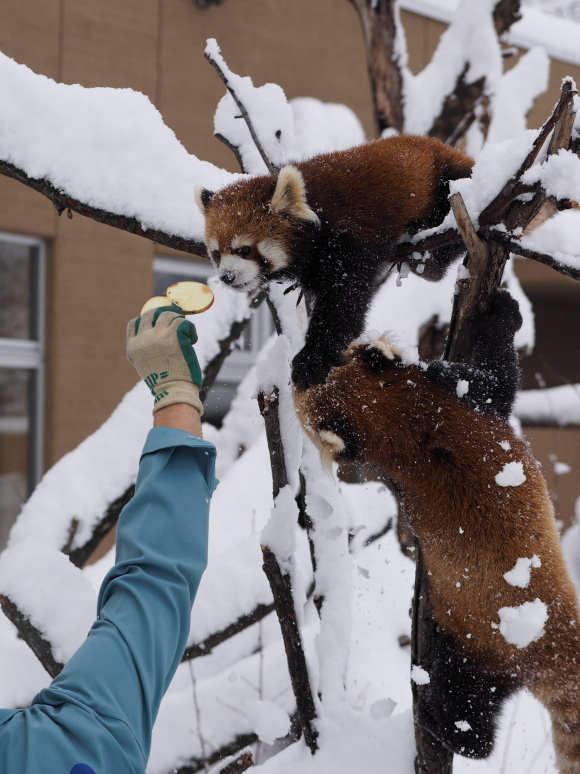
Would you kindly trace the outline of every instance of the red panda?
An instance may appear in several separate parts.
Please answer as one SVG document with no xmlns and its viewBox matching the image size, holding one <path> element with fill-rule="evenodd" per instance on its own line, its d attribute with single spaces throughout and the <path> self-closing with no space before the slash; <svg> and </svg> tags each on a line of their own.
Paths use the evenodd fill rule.
<svg viewBox="0 0 580 774">
<path fill-rule="evenodd" d="M 197 188 L 196 200 L 205 217 L 205 239 L 208 251 L 223 283 L 242 291 L 252 290 L 276 278 L 295 278 L 314 305 L 304 346 L 293 361 L 293 381 L 302 389 L 324 381 L 331 366 L 341 364 L 343 349 L 363 331 L 366 312 L 386 264 L 393 261 L 393 250 L 401 235 L 439 224 L 448 210 L 448 181 L 470 175 L 474 160 L 437 139 L 415 136 L 396 136 L 338 152 L 329 153 L 282 167 L 279 173 L 242 179 L 215 193 Z M 456 248 L 441 249 L 426 265 L 424 277 L 439 280 L 458 253 Z"/>
<path fill-rule="evenodd" d="M 435 653 L 427 668 L 431 680 L 425 689 L 421 724 L 453 752 L 472 757 L 488 757 L 493 745 L 496 718 L 506 696 L 525 685 L 550 711 L 559 771 L 563 774 L 580 774 L 580 620 L 575 591 L 567 571 L 544 478 L 526 442 L 515 435 L 507 421 L 519 379 L 513 337 L 521 322 L 516 302 L 505 292 L 497 290 L 479 321 L 475 366 L 441 363 L 405 365 L 387 339 L 352 345 L 346 354 L 347 364 L 331 369 L 327 381 L 304 392 L 295 389 L 295 403 L 303 427 L 326 459 L 353 459 L 373 465 L 388 475 L 399 489 L 403 509 L 417 537 L 430 583 L 433 614 L 436 624 Z"/>
</svg>

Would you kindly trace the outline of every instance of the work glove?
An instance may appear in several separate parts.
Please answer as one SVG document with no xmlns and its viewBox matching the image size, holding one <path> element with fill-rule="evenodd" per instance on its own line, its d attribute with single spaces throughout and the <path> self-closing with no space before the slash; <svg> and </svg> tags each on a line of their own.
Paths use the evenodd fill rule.
<svg viewBox="0 0 580 774">
<path fill-rule="evenodd" d="M 147 311 L 142 316 L 129 321 L 127 329 L 127 357 L 151 391 L 154 398 L 153 413 L 166 406 L 178 403 L 186 403 L 195 407 L 202 415 L 203 409 L 199 396 L 199 391 L 202 384 L 201 370 L 193 346 L 197 341 L 197 334 L 194 324 L 184 318 L 181 308 L 174 304 Z"/>
</svg>

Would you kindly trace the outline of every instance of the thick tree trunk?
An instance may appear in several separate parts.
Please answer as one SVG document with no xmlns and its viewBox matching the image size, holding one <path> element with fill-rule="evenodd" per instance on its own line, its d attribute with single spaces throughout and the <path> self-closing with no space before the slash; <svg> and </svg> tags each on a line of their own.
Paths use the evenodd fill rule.
<svg viewBox="0 0 580 774">
<path fill-rule="evenodd" d="M 404 124 L 403 101 L 403 83 L 397 48 L 397 34 L 395 0 L 351 0 L 359 15 L 366 47 L 368 69 L 372 93 L 376 129 L 379 137 L 386 128 L 392 128 L 402 132 Z"/>
</svg>

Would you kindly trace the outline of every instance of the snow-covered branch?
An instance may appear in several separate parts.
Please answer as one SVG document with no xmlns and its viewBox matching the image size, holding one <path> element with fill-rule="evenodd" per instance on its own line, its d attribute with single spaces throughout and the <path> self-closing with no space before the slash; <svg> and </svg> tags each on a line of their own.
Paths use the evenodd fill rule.
<svg viewBox="0 0 580 774">
<path fill-rule="evenodd" d="M 15 603 L 8 597 L 0 593 L 0 606 L 5 615 L 15 627 L 19 635 L 26 643 L 30 648 L 40 663 L 52 678 L 56 677 L 60 672 L 64 665 L 54 659 L 52 645 L 19 609 Z"/>
<path fill-rule="evenodd" d="M 207 252 L 204 242 L 199 239 L 189 239 L 158 229 L 147 228 L 136 218 L 90 205 L 67 194 L 65 190 L 57 189 L 48 179 L 38 179 L 29 177 L 23 170 L 4 160 L 0 160 L 0 173 L 18 181 L 47 197 L 53 204 L 59 215 L 66 211 L 70 219 L 75 212 L 98 222 L 145 238 L 158 244 L 198 256 L 207 257 Z"/>
</svg>

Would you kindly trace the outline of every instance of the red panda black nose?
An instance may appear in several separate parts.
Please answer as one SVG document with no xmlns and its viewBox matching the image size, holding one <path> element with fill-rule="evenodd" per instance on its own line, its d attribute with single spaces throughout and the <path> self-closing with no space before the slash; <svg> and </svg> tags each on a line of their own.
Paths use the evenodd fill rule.
<svg viewBox="0 0 580 774">
<path fill-rule="evenodd" d="M 234 273 L 230 271 L 225 271 L 227 272 L 223 272 L 220 276 L 220 280 L 226 285 L 230 285 L 234 282 L 235 278 L 235 274 Z"/>
</svg>

